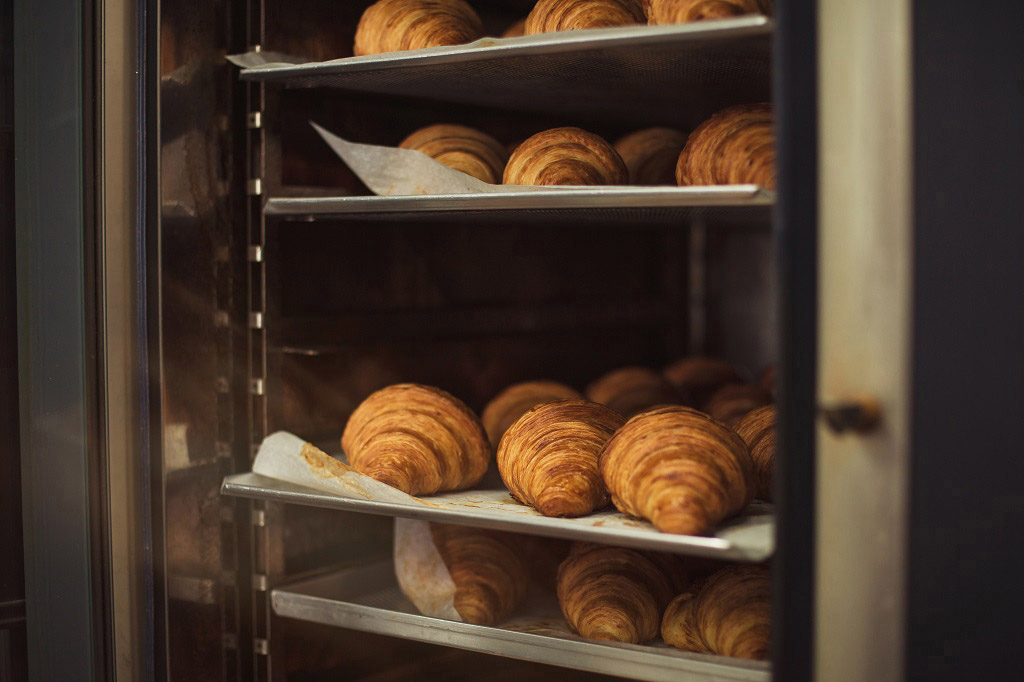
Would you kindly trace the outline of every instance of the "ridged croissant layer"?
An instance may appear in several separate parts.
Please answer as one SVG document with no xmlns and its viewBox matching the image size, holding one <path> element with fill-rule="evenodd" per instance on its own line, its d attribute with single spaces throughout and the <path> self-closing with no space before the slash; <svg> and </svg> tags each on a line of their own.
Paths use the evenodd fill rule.
<svg viewBox="0 0 1024 682">
<path fill-rule="evenodd" d="M 399 144 L 400 148 L 418 150 L 442 164 L 453 169 L 467 174 L 487 183 L 500 184 L 507 158 L 505 147 L 491 136 L 478 130 L 466 126 L 449 124 L 437 124 L 422 128 L 411 134 Z"/>
<path fill-rule="evenodd" d="M 627 418 L 656 405 L 674 404 L 679 402 L 679 397 L 667 380 L 657 373 L 644 367 L 626 367 L 611 371 L 593 382 L 586 390 L 588 399 L 606 406 Z"/>
<path fill-rule="evenodd" d="M 663 370 L 663 374 L 679 393 L 686 404 L 697 409 L 703 409 L 713 393 L 722 386 L 735 383 L 743 383 L 743 380 L 734 366 L 723 360 L 700 356 L 696 356 L 682 359 L 670 365 Z"/>
<path fill-rule="evenodd" d="M 527 18 L 525 28 L 526 35 L 559 31 L 624 26 L 646 23 L 646 17 L 641 0 L 539 0 Z"/>
<path fill-rule="evenodd" d="M 431 523 L 431 531 L 434 543 L 455 584 L 454 607 L 465 622 L 490 626 L 504 619 L 521 603 L 526 593 L 528 577 L 526 563 L 516 548 L 517 537 L 500 532 L 445 524 Z"/>
<path fill-rule="evenodd" d="M 471 6 L 462 0 L 379 0 L 364 11 L 356 30 L 353 53 L 357 56 L 441 46 L 465 44 L 483 36 L 483 26 L 481 20 Z"/>
<path fill-rule="evenodd" d="M 682 406 L 666 406 L 646 411 L 630 419 L 607 443 L 599 458 L 600 470 L 616 507 L 626 514 L 647 519 L 662 532 L 696 535 L 708 533 L 722 520 L 738 513 L 750 502 L 754 492 L 753 462 L 746 444 L 735 432 L 704 414 Z"/>
<path fill-rule="evenodd" d="M 599 136 L 575 127 L 562 127 L 537 133 L 526 140 L 512 153 L 506 166 L 503 179 L 504 184 L 521 185 L 619 185 L 628 183 L 628 172 L 622 159 L 610 144 Z"/>
<path fill-rule="evenodd" d="M 639 130 L 627 135 L 615 142 L 614 147 L 623 160 L 627 168 L 631 184 L 636 185 L 675 185 L 675 166 L 686 141 L 686 136 L 681 132 L 668 128 L 655 127 Z"/>
<path fill-rule="evenodd" d="M 755 494 L 758 498 L 769 501 L 773 499 L 773 487 L 776 447 L 776 407 L 769 405 L 754 410 L 746 414 L 735 427 L 736 431 L 749 446 L 754 464 L 757 484 Z"/>
<path fill-rule="evenodd" d="M 702 584 L 698 590 L 680 595 L 674 599 L 665 611 L 661 630 L 664 642 L 683 650 L 749 659 L 767 659 L 769 654 L 771 639 L 771 585 L 769 570 L 760 565 L 729 566 L 715 573 Z"/>
<path fill-rule="evenodd" d="M 482 426 L 473 412 L 457 398 L 437 388 L 415 384 L 396 384 L 377 391 L 364 400 L 350 416 L 342 437 L 342 447 L 355 470 L 412 495 L 431 494 L 441 491 L 460 490 L 474 485 L 485 473 L 491 457 L 491 450 Z"/>
<path fill-rule="evenodd" d="M 569 399 L 538 405 L 524 414 L 502 435 L 497 452 L 497 465 L 503 481 L 514 498 L 547 516 L 578 516 L 587 514 L 607 504 L 608 494 L 598 468 L 598 454 L 605 443 L 624 422 L 619 415 L 603 406 L 585 401 Z"/>
<path fill-rule="evenodd" d="M 531 381 L 515 384 L 506 388 L 489 402 L 482 412 L 481 419 L 491 444 L 496 448 L 506 430 L 528 410 L 540 404 L 565 399 L 582 399 L 581 395 L 573 389 L 557 382 L 549 381 Z"/>
<path fill-rule="evenodd" d="M 648 14 L 650 24 L 663 24 L 684 23 L 701 20 L 725 18 L 754 13 L 771 14 L 771 0 L 650 0 Z"/>
<path fill-rule="evenodd" d="M 771 103 L 734 106 L 716 113 L 691 133 L 679 158 L 675 177 L 680 186 L 693 185 L 752 184 L 774 189 L 774 145 L 773 114 Z"/>
<path fill-rule="evenodd" d="M 734 427 L 744 415 L 757 408 L 767 405 L 771 402 L 770 395 L 760 386 L 748 384 L 729 384 L 718 388 L 708 401 L 705 410 L 711 417 L 730 427 Z"/>
</svg>

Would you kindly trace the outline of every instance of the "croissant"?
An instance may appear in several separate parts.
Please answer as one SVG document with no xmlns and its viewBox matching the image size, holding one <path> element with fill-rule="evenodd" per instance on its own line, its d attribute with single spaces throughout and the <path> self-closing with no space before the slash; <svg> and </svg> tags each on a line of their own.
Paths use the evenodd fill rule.
<svg viewBox="0 0 1024 682">
<path fill-rule="evenodd" d="M 452 525 L 431 523 L 431 533 L 436 547 L 450 574 L 455 587 L 454 607 L 465 622 L 484 625 L 494 624 L 504 619 L 521 603 L 526 593 L 528 577 L 527 566 L 517 548 L 518 537 L 506 533 Z"/>
<path fill-rule="evenodd" d="M 736 106 L 720 111 L 707 120 L 691 133 L 677 163 L 676 178 L 679 185 L 755 184 L 770 189 L 774 188 L 774 155 L 773 116 L 771 103 Z"/>
<path fill-rule="evenodd" d="M 750 659 L 768 659 L 771 641 L 771 583 L 769 569 L 755 565 L 733 565 L 716 572 L 695 591 L 679 595 L 667 606 L 661 626 L 662 637 L 666 643 L 684 650 Z"/>
<path fill-rule="evenodd" d="M 606 406 L 627 418 L 656 405 L 679 403 L 679 396 L 665 378 L 652 370 L 641 367 L 625 367 L 610 372 L 593 382 L 586 390 L 587 399 Z"/>
<path fill-rule="evenodd" d="M 763 370 L 758 380 L 758 384 L 767 391 L 770 396 L 774 399 L 776 393 L 777 373 L 776 367 L 774 365 L 770 365 Z"/>
<path fill-rule="evenodd" d="M 662 532 L 693 535 L 707 533 L 720 521 L 741 511 L 751 500 L 755 488 L 753 463 L 747 445 L 735 432 L 700 412 L 681 406 L 663 406 L 639 414 L 631 419 L 608 441 L 599 457 L 599 468 L 616 507 L 625 514 L 648 519 Z"/>
<path fill-rule="evenodd" d="M 732 428 L 745 415 L 756 408 L 767 405 L 771 402 L 769 394 L 760 386 L 747 384 L 731 384 L 720 387 L 713 393 L 706 406 L 706 414 Z"/>
<path fill-rule="evenodd" d="M 683 23 L 707 19 L 727 18 L 740 15 L 757 13 L 770 14 L 772 7 L 771 0 L 649 0 L 648 17 L 650 24 L 664 24 Z"/>
<path fill-rule="evenodd" d="M 440 491 L 465 489 L 477 483 L 487 470 L 491 451 L 481 423 L 469 408 L 455 397 L 437 388 L 415 384 L 396 384 L 377 391 L 364 400 L 349 417 L 340 443 L 352 467 L 357 471 L 412 495 L 431 494 Z"/>
<path fill-rule="evenodd" d="M 410 135 L 398 145 L 402 148 L 418 150 L 437 161 L 453 169 L 467 174 L 487 183 L 500 184 L 501 179 L 508 156 L 503 145 L 486 133 L 462 125 L 438 124 L 421 128 Z"/>
<path fill-rule="evenodd" d="M 629 25 L 644 24 L 647 20 L 641 0 L 539 0 L 527 17 L 525 27 L 525 35 L 531 35 L 558 31 L 625 26 Z"/>
<path fill-rule="evenodd" d="M 524 414 L 509 427 L 499 442 L 496 459 L 501 478 L 515 499 L 534 508 L 545 516 L 580 516 L 608 504 L 608 494 L 598 468 L 597 456 L 604 444 L 623 423 L 621 416 L 601 405 L 581 400 L 570 399 L 538 405 Z"/>
<path fill-rule="evenodd" d="M 378 0 L 364 11 L 356 30 L 353 52 L 356 56 L 468 43 L 483 36 L 482 21 L 474 10 L 463 0 Z"/>
<path fill-rule="evenodd" d="M 504 432 L 528 410 L 537 405 L 563 399 L 582 399 L 581 395 L 572 388 L 553 381 L 530 381 L 515 384 L 506 388 L 488 403 L 482 412 L 481 419 L 491 444 L 496 448 Z"/>
<path fill-rule="evenodd" d="M 523 142 L 511 155 L 505 168 L 503 183 L 515 185 L 619 185 L 628 183 L 628 172 L 624 163 L 612 146 L 599 136 L 574 127 L 562 127 L 537 133 Z"/>
<path fill-rule="evenodd" d="M 694 356 L 677 361 L 664 369 L 663 374 L 681 395 L 685 404 L 698 409 L 702 408 L 714 392 L 722 386 L 732 383 L 743 383 L 743 380 L 734 366 L 722 360 L 699 356 Z"/>
<path fill-rule="evenodd" d="M 746 414 L 734 428 L 747 444 L 750 450 L 755 469 L 756 483 L 755 497 L 765 500 L 772 500 L 776 443 L 776 407 L 769 405 L 756 409 Z"/>
<path fill-rule="evenodd" d="M 642 643 L 657 636 L 662 614 L 673 595 L 685 587 L 685 575 L 676 557 L 615 547 L 576 543 L 568 556 L 559 567 L 557 586 L 558 601 L 567 624 L 584 638 L 632 643 Z"/>
<path fill-rule="evenodd" d="M 523 36 L 525 33 L 525 19 L 521 19 L 508 27 L 501 35 L 502 38 L 509 38 Z"/>
<path fill-rule="evenodd" d="M 614 147 L 622 158 L 627 168 L 631 184 L 636 185 L 675 185 L 675 169 L 677 161 L 686 141 L 686 136 L 680 132 L 672 129 L 655 127 L 636 131 L 616 141 Z"/>
</svg>

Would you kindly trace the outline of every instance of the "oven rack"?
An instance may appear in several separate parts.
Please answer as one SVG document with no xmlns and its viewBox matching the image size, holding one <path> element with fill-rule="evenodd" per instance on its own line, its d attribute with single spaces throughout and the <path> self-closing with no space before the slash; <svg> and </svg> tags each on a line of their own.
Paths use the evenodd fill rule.
<svg viewBox="0 0 1024 682">
<path fill-rule="evenodd" d="M 277 615 L 304 621 L 380 634 L 587 671 L 652 681 L 691 680 L 759 682 L 770 680 L 769 663 L 677 651 L 656 639 L 652 644 L 638 645 L 599 642 L 583 639 L 570 632 L 551 597 L 530 599 L 524 610 L 528 615 L 514 616 L 499 627 L 482 626 L 422 616 L 399 590 L 391 561 L 387 561 L 332 573 L 316 578 L 273 589 L 271 595 L 272 608 Z"/>
</svg>

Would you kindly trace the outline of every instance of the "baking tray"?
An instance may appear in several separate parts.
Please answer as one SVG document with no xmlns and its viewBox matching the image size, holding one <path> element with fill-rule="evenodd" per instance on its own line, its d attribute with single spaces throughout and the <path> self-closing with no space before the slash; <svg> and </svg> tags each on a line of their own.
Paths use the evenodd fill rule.
<svg viewBox="0 0 1024 682">
<path fill-rule="evenodd" d="M 536 535 L 685 554 L 719 559 L 757 562 L 769 558 L 774 550 L 775 535 L 773 510 L 770 504 L 756 502 L 749 506 L 745 514 L 724 523 L 710 536 L 692 536 L 661 533 L 645 521 L 629 518 L 612 508 L 580 518 L 554 518 L 542 516 L 531 508 L 514 501 L 506 490 L 475 490 L 441 494 L 422 498 L 431 504 L 402 504 L 341 497 L 253 473 L 230 475 L 224 479 L 221 492 L 226 495 L 307 505 L 373 514 L 451 523 Z"/>
<path fill-rule="evenodd" d="M 552 596 L 532 597 L 527 607 L 497 628 L 421 616 L 399 590 L 391 561 L 345 570 L 271 591 L 272 608 L 277 615 L 304 621 L 369 632 L 587 671 L 652 681 L 701 680 L 759 682 L 770 680 L 769 663 L 676 651 L 658 640 L 650 644 L 638 645 L 599 642 L 582 639 L 569 631 Z"/>
</svg>

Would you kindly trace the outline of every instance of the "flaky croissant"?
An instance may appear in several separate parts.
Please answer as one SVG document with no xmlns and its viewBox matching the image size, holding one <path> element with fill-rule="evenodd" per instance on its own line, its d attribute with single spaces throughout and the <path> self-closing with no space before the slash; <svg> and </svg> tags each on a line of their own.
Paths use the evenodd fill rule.
<svg viewBox="0 0 1024 682">
<path fill-rule="evenodd" d="M 756 408 L 768 405 L 771 401 L 770 395 L 760 386 L 749 384 L 728 384 L 717 389 L 708 400 L 705 411 L 710 416 L 728 426 L 733 427 L 745 415 Z"/>
<path fill-rule="evenodd" d="M 648 519 L 655 527 L 664 532 L 695 535 L 707 533 L 722 520 L 739 512 L 751 501 L 755 488 L 753 464 L 747 445 L 734 431 L 698 411 L 680 406 L 664 406 L 641 413 L 629 420 L 607 443 L 599 458 L 599 467 L 615 506 L 624 513 Z"/>
<path fill-rule="evenodd" d="M 450 574 L 455 587 L 454 607 L 465 622 L 490 626 L 504 619 L 521 603 L 526 593 L 528 578 L 527 567 L 522 554 L 517 548 L 517 536 L 495 531 L 444 524 L 431 523 L 431 533 L 436 547 Z"/>
<path fill-rule="evenodd" d="M 557 595 L 564 618 L 571 628 L 585 638 L 631 643 L 640 643 L 650 640 L 658 634 L 662 614 L 673 595 L 686 586 L 684 570 L 675 557 L 621 548 L 582 543 L 576 543 L 558 570 Z"/>
<path fill-rule="evenodd" d="M 415 384 L 396 384 L 377 391 L 364 400 L 349 417 L 340 443 L 352 467 L 357 471 L 412 495 L 431 494 L 441 491 L 464 489 L 475 484 L 485 473 L 491 458 L 491 450 L 481 423 L 470 409 L 455 397 L 437 388 Z"/>
<path fill-rule="evenodd" d="M 598 469 L 597 456 L 604 444 L 623 423 L 623 419 L 616 413 L 601 405 L 581 400 L 569 399 L 538 405 L 524 414 L 509 427 L 499 442 L 496 458 L 501 478 L 515 499 L 534 508 L 545 516 L 579 516 L 587 514 L 607 504 L 608 494 Z"/>
<path fill-rule="evenodd" d="M 750 450 L 755 469 L 756 479 L 756 497 L 769 501 L 773 499 L 773 487 L 776 446 L 776 407 L 768 405 L 754 410 L 746 414 L 734 428 L 747 444 Z"/>
<path fill-rule="evenodd" d="M 483 36 L 483 25 L 477 13 L 463 0 L 378 0 L 364 11 L 356 30 L 353 52 L 356 56 L 468 43 Z"/>
<path fill-rule="evenodd" d="M 466 126 L 447 124 L 437 124 L 422 128 L 412 133 L 399 144 L 400 148 L 418 150 L 442 164 L 491 184 L 500 184 L 508 154 L 503 145 L 489 135 L 480 131 Z"/>
<path fill-rule="evenodd" d="M 617 140 L 613 146 L 622 158 L 627 168 L 631 185 L 675 185 L 675 166 L 686 141 L 686 135 L 670 128 L 657 127 L 638 130 Z"/>
<path fill-rule="evenodd" d="M 549 32 L 597 28 L 606 28 L 647 23 L 641 0 L 539 0 L 526 19 L 525 34 L 530 35 Z"/>
<path fill-rule="evenodd" d="M 736 367 L 723 360 L 701 356 L 692 356 L 678 361 L 668 366 L 663 370 L 663 374 L 679 393 L 685 404 L 698 409 L 703 409 L 711 395 L 722 386 L 734 383 L 744 383 Z"/>
<path fill-rule="evenodd" d="M 649 5 L 648 16 L 650 24 L 662 24 L 685 23 L 699 20 L 725 18 L 747 14 L 760 13 L 771 14 L 771 0 L 650 0 Z"/>
<path fill-rule="evenodd" d="M 512 153 L 505 168 L 503 183 L 515 185 L 619 185 L 628 183 L 628 172 L 622 159 L 610 144 L 599 136 L 574 127 L 562 127 L 537 133 L 526 140 Z"/>
<path fill-rule="evenodd" d="M 766 659 L 769 655 L 771 640 L 771 580 L 768 568 L 755 565 L 733 565 L 716 572 L 695 591 L 679 595 L 668 605 L 663 618 L 661 631 L 664 642 L 683 650 L 749 659 Z"/>
<path fill-rule="evenodd" d="M 736 106 L 720 111 L 707 120 L 691 133 L 677 163 L 676 178 L 679 185 L 755 184 L 770 189 L 775 187 L 773 114 L 771 103 Z"/>
<path fill-rule="evenodd" d="M 631 366 L 617 369 L 607 373 L 589 385 L 586 391 L 587 399 L 606 406 L 627 418 L 656 405 L 675 404 L 679 403 L 679 396 L 663 376 L 647 368 Z"/>
<path fill-rule="evenodd" d="M 581 395 L 573 389 L 557 382 L 549 381 L 529 381 L 512 385 L 503 390 L 486 405 L 481 415 L 481 419 L 491 444 L 496 448 L 506 430 L 527 411 L 537 405 L 563 399 L 582 399 Z"/>
</svg>

